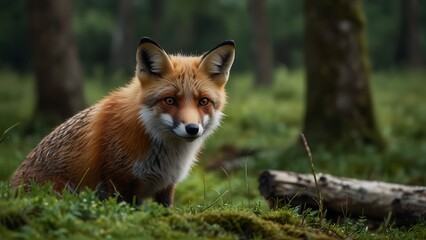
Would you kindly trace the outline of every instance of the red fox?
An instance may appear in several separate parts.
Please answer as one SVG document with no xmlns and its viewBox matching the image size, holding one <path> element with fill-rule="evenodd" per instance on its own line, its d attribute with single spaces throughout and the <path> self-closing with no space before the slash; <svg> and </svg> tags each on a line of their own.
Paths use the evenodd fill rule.
<svg viewBox="0 0 426 240">
<path fill-rule="evenodd" d="M 225 87 L 235 55 L 235 45 L 233 40 L 225 41 L 201 56 L 168 55 L 157 42 L 145 37 L 140 40 L 136 55 L 136 71 L 131 83 L 113 92 L 96 104 L 78 113 L 56 128 L 41 141 L 28 155 L 12 176 L 11 183 L 14 188 L 21 186 L 28 192 L 32 181 L 40 184 L 51 183 L 55 191 L 60 192 L 65 189 L 75 191 L 87 188 L 94 189 L 101 199 L 118 194 L 120 200 L 139 204 L 145 199 L 150 198 L 165 206 L 173 206 L 175 184 L 185 178 L 195 161 L 204 140 L 219 126 L 226 98 Z"/>
</svg>

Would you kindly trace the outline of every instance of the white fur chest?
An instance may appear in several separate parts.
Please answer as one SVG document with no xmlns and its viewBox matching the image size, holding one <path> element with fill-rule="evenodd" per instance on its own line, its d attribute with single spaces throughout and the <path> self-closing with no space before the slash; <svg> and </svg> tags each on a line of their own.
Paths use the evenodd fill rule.
<svg viewBox="0 0 426 240">
<path fill-rule="evenodd" d="M 167 144 L 163 142 L 161 143 L 153 143 L 153 146 L 148 155 L 133 165 L 133 175 L 137 178 L 150 185 L 152 191 L 157 191 L 163 189 L 184 179 L 188 174 L 188 173 L 196 159 L 196 155 L 202 143 L 201 138 L 192 142 L 179 141 Z"/>
</svg>

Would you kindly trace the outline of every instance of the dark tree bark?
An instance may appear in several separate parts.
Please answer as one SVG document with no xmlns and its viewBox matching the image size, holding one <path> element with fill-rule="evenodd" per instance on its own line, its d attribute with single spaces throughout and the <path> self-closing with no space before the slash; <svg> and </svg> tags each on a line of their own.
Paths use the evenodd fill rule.
<svg viewBox="0 0 426 240">
<path fill-rule="evenodd" d="M 421 54 L 420 35 L 419 20 L 418 9 L 419 7 L 418 0 L 401 0 L 400 3 L 400 25 L 399 38 L 398 42 L 396 60 L 399 65 L 406 68 L 411 69 L 417 69 L 421 67 L 422 63 Z"/>
<path fill-rule="evenodd" d="M 273 81 L 273 65 L 272 46 L 269 35 L 269 30 L 267 17 L 266 0 L 249 0 L 248 5 L 249 10 L 250 14 L 252 39 L 252 53 L 254 61 L 255 83 L 258 85 L 271 85 Z"/>
<path fill-rule="evenodd" d="M 131 75 L 134 71 L 135 65 L 135 53 L 137 46 L 137 38 L 135 35 L 135 17 L 133 0 L 119 0 L 118 3 L 118 22 L 115 30 L 112 37 L 111 49 L 110 62 L 110 70 L 114 71 L 119 70 L 123 71 L 127 74 Z"/>
<path fill-rule="evenodd" d="M 364 40 L 364 18 L 362 10 L 361 0 L 304 0 L 305 26 L 305 60 L 307 72 L 307 103 L 303 130 L 311 146 L 323 145 L 331 147 L 338 143 L 349 148 L 356 143 L 369 143 L 383 146 L 383 141 L 376 124 L 372 103 L 369 85 L 369 66 L 366 46 Z"/>
<path fill-rule="evenodd" d="M 67 0 L 60 1 L 54 0 L 28 0 L 28 6 L 31 38 L 29 39 L 33 52 L 33 61 L 35 73 L 37 97 L 36 110 L 33 119 L 33 123 L 29 128 L 30 131 L 41 122 L 45 125 L 51 125 L 56 124 L 73 115 L 85 106 L 82 78 L 82 73 L 78 57 L 78 53 L 74 33 L 72 27 L 72 10 L 71 1 Z"/>
<path fill-rule="evenodd" d="M 164 13 L 165 1 L 163 0 L 150 0 L 151 18 L 153 22 L 153 33 L 152 38 L 155 39 L 159 39 L 161 36 L 162 24 L 163 26 Z"/>
</svg>

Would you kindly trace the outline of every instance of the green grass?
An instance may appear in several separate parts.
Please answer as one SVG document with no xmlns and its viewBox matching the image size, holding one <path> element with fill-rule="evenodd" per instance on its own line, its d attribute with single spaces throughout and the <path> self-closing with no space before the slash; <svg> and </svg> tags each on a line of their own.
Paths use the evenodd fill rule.
<svg viewBox="0 0 426 240">
<path fill-rule="evenodd" d="M 304 111 L 304 74 L 300 71 L 289 71 L 277 69 L 275 86 L 264 88 L 253 87 L 251 74 L 233 74 L 227 87 L 229 99 L 222 126 L 207 142 L 199 163 L 187 179 L 178 185 L 174 209 L 165 209 L 149 202 L 137 208 L 111 200 L 99 202 L 90 191 L 77 195 L 65 194 L 60 200 L 47 188 L 42 188 L 30 195 L 21 193 L 17 198 L 11 194 L 7 179 L 27 154 L 43 136 L 45 132 L 25 137 L 21 133 L 32 112 L 34 105 L 34 84 L 31 76 L 5 71 L 0 72 L 0 133 L 17 123 L 21 123 L 8 132 L 0 146 L 0 237 L 29 239 L 38 238 L 110 238 L 114 239 L 133 238 L 156 239 L 160 238 L 179 239 L 231 239 L 248 237 L 289 239 L 296 238 L 342 238 L 371 239 L 426 238 L 426 229 L 423 222 L 409 229 L 401 229 L 385 224 L 376 232 L 367 231 L 365 221 L 348 219 L 341 227 L 326 222 L 320 225 L 315 212 L 305 212 L 299 216 L 292 208 L 271 212 L 257 190 L 258 186 L 257 179 L 263 169 L 278 169 L 310 173 L 309 162 L 301 144 L 297 142 Z M 381 152 L 371 147 L 366 147 L 356 152 L 347 152 L 337 149 L 330 151 L 318 147 L 312 152 L 316 170 L 342 176 L 381 180 L 409 184 L 426 185 L 426 111 L 422 111 L 422 106 L 426 106 L 424 73 L 398 72 L 385 72 L 372 74 L 372 89 L 376 113 L 380 128 L 388 144 L 388 148 Z M 111 90 L 125 83 L 129 79 L 119 75 L 107 76 L 97 73 L 85 82 L 86 99 L 90 103 L 94 103 Z M 102 83 L 106 79 L 110 80 L 108 84 Z M 213 170 L 204 170 L 202 166 Z"/>
<path fill-rule="evenodd" d="M 250 239 L 254 237 L 258 238 L 291 239 L 302 237 L 310 237 L 314 239 L 330 239 L 328 235 L 313 228 L 310 223 L 304 222 L 293 210 L 285 209 L 280 211 L 272 212 L 243 208 L 237 205 L 223 205 L 205 210 L 196 205 L 187 205 L 170 209 L 148 202 L 139 207 L 133 207 L 127 204 L 119 203 L 114 198 L 102 202 L 95 196 L 94 192 L 86 191 L 78 195 L 64 193 L 60 200 L 48 187 L 36 188 L 32 195 L 22 194 L 15 198 L 9 188 L 4 186 L 0 186 L 0 207 L 7 210 L 0 212 L 0 234 L 8 238 L 45 239 L 68 238 L 100 238 L 125 239 L 129 238 L 144 239 L 234 239 L 238 237 Z M 8 206 L 8 200 L 14 200 L 13 206 Z"/>
<path fill-rule="evenodd" d="M 271 239 L 339 239 L 346 238 L 369 239 L 396 239 L 402 237 L 409 239 L 421 239 L 426 237 L 425 224 L 419 224 L 410 229 L 397 229 L 391 226 L 385 226 L 377 232 L 368 232 L 362 220 L 346 223 L 343 227 L 328 223 L 324 223 L 320 227 L 315 212 L 307 211 L 301 216 L 293 209 L 285 208 L 275 211 L 263 210 L 257 205 L 250 208 L 244 207 L 239 204 L 219 204 L 207 209 L 197 204 L 185 204 L 175 208 L 167 209 L 151 202 L 147 202 L 138 207 L 118 202 L 113 198 L 101 202 L 94 192 L 88 190 L 76 195 L 65 191 L 59 199 L 49 186 L 41 187 L 35 186 L 31 195 L 21 192 L 16 196 L 6 184 L 2 183 L 0 187 L 0 235 L 2 239 L 134 239 Z"/>
</svg>

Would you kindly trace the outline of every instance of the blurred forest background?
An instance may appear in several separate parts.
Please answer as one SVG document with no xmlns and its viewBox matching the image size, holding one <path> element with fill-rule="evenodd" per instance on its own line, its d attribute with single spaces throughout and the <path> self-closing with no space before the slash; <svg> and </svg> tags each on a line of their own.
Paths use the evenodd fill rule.
<svg viewBox="0 0 426 240">
<path fill-rule="evenodd" d="M 253 44 L 251 17 L 248 6 L 248 1 L 240 0 L 213 0 L 205 1 L 187 0 L 183 2 L 166 0 L 123 1 L 103 0 L 73 0 L 69 10 L 77 43 L 80 61 L 86 75 L 99 71 L 123 70 L 131 77 L 134 63 L 133 59 L 134 51 L 140 37 L 149 36 L 161 44 L 163 48 L 188 53 L 201 54 L 214 44 L 226 39 L 234 39 L 238 44 L 238 58 L 233 71 L 252 71 L 254 63 L 252 52 Z M 426 3 L 422 1 L 381 0 L 377 1 L 363 1 L 363 9 L 367 20 L 366 35 L 373 70 L 391 69 L 405 65 L 418 65 L 418 62 L 406 62 L 407 54 L 419 55 L 411 58 L 416 59 L 426 55 Z M 304 67 L 303 56 L 304 37 L 303 30 L 303 1 L 291 1 L 269 0 L 265 2 L 266 19 L 265 26 L 273 52 L 273 67 L 284 66 L 291 69 Z M 30 45 L 32 38 L 29 27 L 31 18 L 28 13 L 28 1 L 19 0 L 15 1 L 3 1 L 0 16 L 0 47 L 0 67 L 28 73 L 32 68 Z M 414 50 L 407 52 L 403 48 L 408 42 Z M 417 3 L 409 9 L 411 1 Z M 118 54 L 129 55 L 125 57 L 117 57 Z M 122 49 L 121 53 L 117 53 L 117 49 Z"/>
<path fill-rule="evenodd" d="M 229 101 L 223 126 L 207 143 L 202 165 L 208 168 L 224 167 L 229 170 L 249 167 L 255 177 L 263 168 L 278 168 L 297 171 L 309 171 L 308 164 L 301 164 L 298 158 L 306 158 L 298 140 L 298 133 L 304 130 L 314 151 L 314 158 L 320 171 L 372 179 L 381 179 L 414 184 L 426 184 L 426 113 L 420 109 L 424 106 L 426 49 L 426 1 L 409 0 L 345 1 L 307 1 L 211 0 L 207 1 L 135 0 L 89 0 L 57 1 L 16 0 L 2 2 L 0 12 L 0 132 L 17 123 L 21 124 L 8 132 L 0 145 L 0 179 L 6 179 L 29 151 L 51 127 L 88 105 L 94 103 L 114 88 L 124 85 L 133 76 L 137 43 L 140 37 L 149 36 L 159 43 L 168 53 L 184 53 L 201 54 L 226 39 L 234 39 L 237 45 L 237 54 L 228 86 Z M 341 110 L 330 108 L 341 95 L 360 103 L 358 112 L 336 114 Z M 331 35 L 326 30 L 335 28 L 346 34 Z M 339 87 L 338 79 L 349 82 L 349 87 Z M 55 115 L 52 121 L 46 119 L 50 115 Z M 358 93 L 358 86 L 365 86 Z"/>
</svg>

